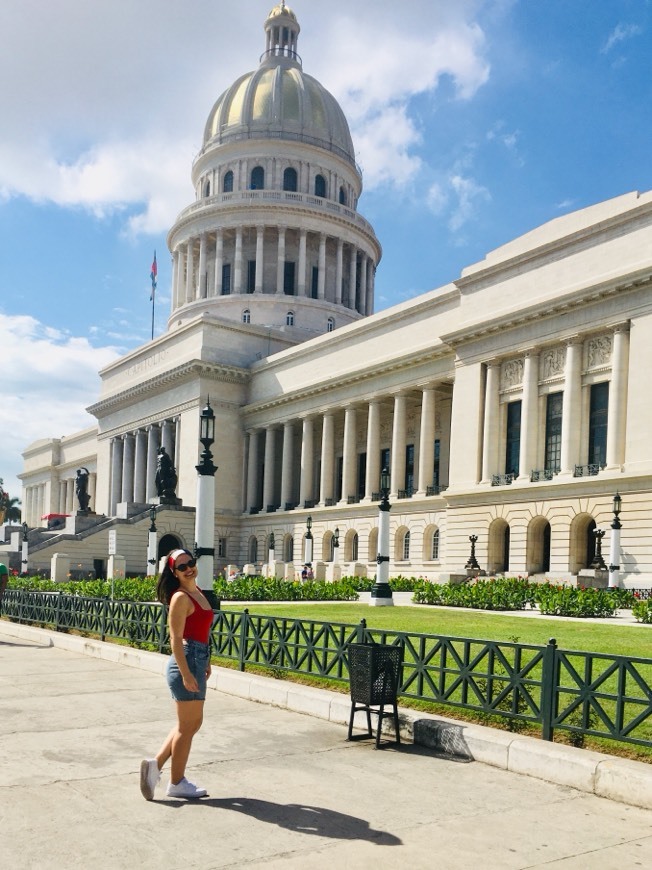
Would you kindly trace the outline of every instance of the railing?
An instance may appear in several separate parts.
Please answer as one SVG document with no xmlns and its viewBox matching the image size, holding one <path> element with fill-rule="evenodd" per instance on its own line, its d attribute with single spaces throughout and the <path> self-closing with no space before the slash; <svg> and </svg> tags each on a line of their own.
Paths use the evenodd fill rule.
<svg viewBox="0 0 652 870">
<path fill-rule="evenodd" d="M 597 476 L 604 466 L 596 463 L 590 463 L 592 464 L 580 465 L 575 465 L 573 475 L 575 477 Z"/>
<path fill-rule="evenodd" d="M 426 489 L 426 496 L 430 496 L 439 495 L 447 489 L 447 486 L 433 485 L 429 485 Z"/>
<path fill-rule="evenodd" d="M 500 474 L 492 475 L 491 486 L 498 486 L 511 485 L 514 479 L 515 479 L 515 475 L 510 473 L 511 474 Z"/>
<path fill-rule="evenodd" d="M 413 494 L 413 489 L 411 488 L 401 489 L 397 491 L 397 498 L 402 499 L 412 498 Z"/>
<path fill-rule="evenodd" d="M 552 480 L 555 473 L 558 473 L 552 469 L 532 469 L 530 476 L 530 481 L 533 482 L 548 481 Z"/>
<path fill-rule="evenodd" d="M 363 618 L 358 625 L 321 622 L 221 610 L 216 612 L 211 639 L 213 655 L 233 661 L 242 672 L 250 665 L 322 677 L 342 683 L 348 682 L 348 643 L 359 642 L 399 645 L 403 647 L 403 676 L 400 697 L 450 706 L 508 719 L 515 728 L 518 722 L 540 728 L 542 738 L 552 740 L 556 729 L 579 735 L 589 735 L 652 748 L 652 659 L 559 649 L 553 639 L 545 646 L 370 629 Z M 86 598 L 60 593 L 42 593 L 8 589 L 3 600 L 3 615 L 17 621 L 51 626 L 60 631 L 74 630 L 107 638 L 122 639 L 163 652 L 169 649 L 164 607 L 154 602 L 139 603 Z"/>
</svg>

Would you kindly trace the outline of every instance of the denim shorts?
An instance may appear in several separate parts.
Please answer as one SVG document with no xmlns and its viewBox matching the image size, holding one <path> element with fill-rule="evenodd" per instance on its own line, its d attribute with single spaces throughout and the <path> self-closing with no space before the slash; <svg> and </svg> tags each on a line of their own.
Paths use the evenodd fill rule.
<svg viewBox="0 0 652 870">
<path fill-rule="evenodd" d="M 184 640 L 184 649 L 187 663 L 191 673 L 195 676 L 199 689 L 196 693 L 190 692 L 185 688 L 177 662 L 173 655 L 169 658 L 166 671 L 166 678 L 173 700 L 181 701 L 206 700 L 206 672 L 210 658 L 210 646 L 194 640 Z"/>
</svg>

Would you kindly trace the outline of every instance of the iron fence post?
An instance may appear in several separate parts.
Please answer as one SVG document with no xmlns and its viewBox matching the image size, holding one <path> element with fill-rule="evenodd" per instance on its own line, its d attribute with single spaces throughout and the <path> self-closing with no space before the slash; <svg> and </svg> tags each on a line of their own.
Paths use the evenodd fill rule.
<svg viewBox="0 0 652 870">
<path fill-rule="evenodd" d="M 245 608 L 242 614 L 242 617 L 240 629 L 240 640 L 238 654 L 238 660 L 239 670 L 244 672 L 246 667 L 246 645 L 250 620 L 248 608 Z"/>
<path fill-rule="evenodd" d="M 542 740 L 553 741 L 554 731 L 552 723 L 555 714 L 557 681 L 557 643 L 555 638 L 551 638 L 544 650 L 542 666 L 541 710 Z"/>
<path fill-rule="evenodd" d="M 366 619 L 362 618 L 357 628 L 357 634 L 356 643 L 364 643 L 366 638 L 366 627 L 367 629 Z"/>
<path fill-rule="evenodd" d="M 159 632 L 159 636 L 158 645 L 159 653 L 162 653 L 165 644 L 166 632 L 166 607 L 162 604 L 158 608 Z"/>
<path fill-rule="evenodd" d="M 62 589 L 57 592 L 56 606 L 55 609 L 55 631 L 59 631 L 60 617 L 61 601 Z"/>
<path fill-rule="evenodd" d="M 106 627 L 108 604 L 108 597 L 104 596 L 103 600 L 101 620 L 100 631 L 101 629 L 101 641 L 105 641 L 106 637 Z"/>
</svg>

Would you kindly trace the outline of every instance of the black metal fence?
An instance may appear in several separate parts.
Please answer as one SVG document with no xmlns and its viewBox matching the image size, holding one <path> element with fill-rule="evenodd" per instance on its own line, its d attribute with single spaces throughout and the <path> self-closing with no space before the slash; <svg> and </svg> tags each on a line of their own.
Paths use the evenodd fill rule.
<svg viewBox="0 0 652 870">
<path fill-rule="evenodd" d="M 216 610 L 211 639 L 213 656 L 234 661 L 241 671 L 252 665 L 349 683 L 347 648 L 350 643 L 378 643 L 403 646 L 403 680 L 399 697 L 446 705 L 508 720 L 512 728 L 529 725 L 539 727 L 543 738 L 552 741 L 555 730 L 570 732 L 576 741 L 589 735 L 652 748 L 652 659 L 559 649 L 554 639 L 544 646 L 382 630 L 367 627 L 365 620 L 356 625 L 287 618 L 239 611 Z M 58 630 L 74 630 L 106 639 L 119 639 L 160 652 L 169 651 L 165 609 L 159 603 L 116 601 L 54 593 L 7 590 L 2 603 L 2 615 L 20 622 L 50 626 Z"/>
</svg>

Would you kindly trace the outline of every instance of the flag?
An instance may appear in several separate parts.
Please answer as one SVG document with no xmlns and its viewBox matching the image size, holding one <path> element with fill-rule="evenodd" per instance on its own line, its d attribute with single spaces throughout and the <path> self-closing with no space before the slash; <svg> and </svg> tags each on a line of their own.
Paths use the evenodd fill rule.
<svg viewBox="0 0 652 870">
<path fill-rule="evenodd" d="M 150 297 L 150 301 L 153 301 L 154 295 L 157 285 L 157 267 L 156 252 L 154 252 L 154 256 L 151 268 L 150 276 L 152 284 L 152 289 Z"/>
</svg>

